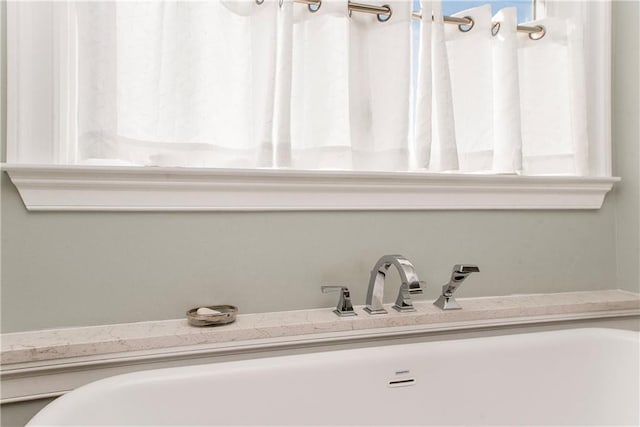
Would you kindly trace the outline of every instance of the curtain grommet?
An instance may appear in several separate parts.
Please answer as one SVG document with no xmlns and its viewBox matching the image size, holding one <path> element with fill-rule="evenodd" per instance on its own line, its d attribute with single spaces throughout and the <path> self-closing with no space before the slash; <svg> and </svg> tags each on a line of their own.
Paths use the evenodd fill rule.
<svg viewBox="0 0 640 427">
<path fill-rule="evenodd" d="M 472 29 L 473 29 L 475 24 L 474 19 L 468 16 L 465 16 L 464 19 L 466 19 L 470 22 L 466 24 L 459 24 L 458 27 L 459 31 L 464 32 L 468 32 Z"/>
<path fill-rule="evenodd" d="M 313 13 L 317 12 L 320 8 L 322 4 L 322 2 L 323 1 L 319 0 L 314 4 L 308 4 L 308 10 L 312 13 Z"/>
<path fill-rule="evenodd" d="M 528 35 L 529 39 L 536 41 L 542 39 L 546 34 L 546 29 L 545 27 L 541 25 L 537 25 L 538 31 L 534 32 L 530 32 Z"/>
<path fill-rule="evenodd" d="M 261 5 L 263 4 L 265 0 L 255 0 L 255 1 L 257 5 Z"/>
<path fill-rule="evenodd" d="M 379 22 L 385 22 L 389 21 L 392 16 L 392 11 L 391 7 L 387 4 L 381 6 L 385 8 L 389 11 L 384 14 L 380 13 L 377 14 L 377 18 Z"/>
<path fill-rule="evenodd" d="M 501 27 L 501 23 L 500 22 L 496 22 L 492 24 L 491 31 L 492 36 L 497 36 L 499 32 Z"/>
</svg>

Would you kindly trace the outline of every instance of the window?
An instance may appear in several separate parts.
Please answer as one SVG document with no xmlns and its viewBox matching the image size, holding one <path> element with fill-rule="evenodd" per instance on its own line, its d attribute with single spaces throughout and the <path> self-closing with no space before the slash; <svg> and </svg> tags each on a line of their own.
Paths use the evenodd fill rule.
<svg viewBox="0 0 640 427">
<path fill-rule="evenodd" d="M 229 158 L 222 168 L 175 161 L 187 157 L 199 161 L 211 154 L 211 147 L 185 154 L 166 144 L 166 150 L 154 154 L 154 161 L 148 162 L 147 143 L 152 139 L 141 125 L 146 119 L 135 116 L 94 116 L 100 108 L 107 111 L 115 105 L 98 95 L 84 96 L 73 82 L 82 82 L 84 70 L 74 66 L 73 57 L 83 48 L 98 58 L 92 72 L 102 74 L 109 59 L 101 57 L 108 49 L 89 49 L 83 44 L 89 38 L 78 35 L 87 28 L 74 26 L 78 11 L 74 3 L 12 3 L 8 5 L 9 125 L 8 164 L 4 166 L 30 209 L 134 210 L 232 209 L 522 209 L 523 208 L 598 208 L 615 179 L 609 175 L 607 34 L 599 38 L 590 33 L 586 77 L 592 86 L 587 93 L 591 144 L 585 148 L 583 176 L 560 176 L 568 170 L 571 174 L 575 156 L 569 159 L 562 152 L 554 158 L 555 176 L 519 176 L 511 156 L 503 161 L 506 170 L 493 168 L 495 149 L 473 146 L 489 139 L 476 138 L 477 132 L 459 120 L 455 128 L 458 138 L 467 138 L 468 145 L 457 144 L 457 156 L 447 158 L 448 147 L 442 135 L 453 128 L 432 122 L 440 133 L 426 153 L 421 145 L 402 145 L 411 132 L 405 120 L 424 106 L 406 101 L 412 69 L 407 65 L 408 79 L 383 79 L 368 71 L 367 79 L 346 79 L 357 87 L 335 85 L 333 101 L 346 93 L 363 92 L 365 101 L 348 99 L 358 105 L 342 111 L 331 103 L 314 110 L 315 103 L 295 104 L 302 94 L 323 96 L 324 87 L 305 79 L 309 75 L 275 76 L 276 89 L 254 86 L 261 77 L 244 76 L 253 86 L 244 96 L 256 107 L 261 101 L 248 99 L 261 91 L 262 100 L 284 93 L 298 108 L 292 108 L 290 123 L 305 123 L 263 145 L 264 139 L 254 138 L 262 129 L 257 124 L 280 120 L 286 108 L 261 121 L 263 109 L 252 115 L 252 122 L 236 122 L 234 129 L 245 131 L 248 151 L 237 152 L 217 143 L 214 159 Z M 207 124 L 206 110 L 191 112 L 178 120 L 172 110 L 176 106 L 165 102 L 162 110 L 154 112 L 154 129 L 162 128 L 161 144 L 171 143 L 177 128 L 181 129 L 177 139 L 198 146 L 202 136 L 194 131 L 193 120 Z M 229 124 L 234 116 L 225 118 L 230 109 L 238 107 L 234 95 L 226 95 L 211 111 L 216 111 L 214 125 L 206 130 L 207 138 Z M 607 4 L 579 4 L 586 12 L 557 7 L 557 16 L 586 16 L 596 22 L 608 16 Z M 367 45 L 370 52 L 395 52 L 393 43 L 385 45 L 391 26 L 362 38 L 376 39 L 378 45 Z M 148 106 L 160 105 L 132 90 L 124 91 L 116 102 L 128 99 L 123 108 L 138 112 L 135 106 L 146 102 Z M 211 98 L 198 98 L 197 89 L 176 100 L 176 104 L 207 104 Z M 364 27 L 370 24 L 360 17 L 345 18 L 333 27 L 351 33 L 350 19 Z M 215 91 L 230 88 L 233 76 L 223 75 L 209 83 L 217 85 Z M 131 58 L 143 63 L 131 73 L 140 84 L 152 74 L 140 74 L 139 70 L 148 71 L 142 57 Z M 314 61 L 297 65 L 311 74 L 334 49 Z M 524 168 L 543 172 L 536 160 L 549 155 L 532 153 Z M 407 61 L 403 53 L 376 63 L 380 68 Z M 174 35 L 207 38 L 207 34 L 193 35 L 193 28 L 175 28 Z M 449 7 L 465 8 L 478 2 L 443 2 L 443 12 Z M 330 124 L 348 118 L 342 130 L 332 131 L 325 118 L 331 118 Z M 175 44 L 170 55 L 188 55 L 184 44 Z M 123 163 L 107 152 L 122 152 L 125 145 L 128 156 Z M 517 3 L 519 16 L 530 9 L 522 1 L 493 3 Z M 357 149 L 340 139 L 355 133 Z M 88 34 L 98 34 L 98 43 L 106 33 L 92 25 Z M 109 83 L 110 75 L 97 85 L 92 80 L 86 87 L 94 88 Z M 475 95 L 460 104 L 463 108 L 482 98 Z M 256 37 L 249 37 L 246 48 L 257 49 Z M 316 146 L 308 142 L 322 134 L 328 134 Z M 137 21 L 128 27 L 131 31 L 144 31 Z M 336 165 L 323 166 L 326 160 L 344 159 Z M 290 92 L 278 92 L 277 84 L 288 85 Z M 543 2 L 545 11 L 553 11 L 555 3 Z M 217 55 L 234 53 L 223 49 L 213 52 Z M 395 89 L 388 97 L 384 89 L 391 85 Z M 450 78 L 461 80 L 454 67 Z M 393 19 L 399 19 L 401 8 L 396 9 Z M 358 58 L 362 65 L 372 58 Z"/>
<path fill-rule="evenodd" d="M 494 15 L 501 9 L 509 7 L 515 7 L 517 10 L 517 23 L 523 23 L 528 22 L 534 19 L 534 12 L 535 0 L 495 0 L 491 1 L 475 0 L 443 0 L 443 13 L 446 15 L 453 15 L 461 11 L 486 4 L 490 4 L 492 9 L 492 15 Z"/>
</svg>

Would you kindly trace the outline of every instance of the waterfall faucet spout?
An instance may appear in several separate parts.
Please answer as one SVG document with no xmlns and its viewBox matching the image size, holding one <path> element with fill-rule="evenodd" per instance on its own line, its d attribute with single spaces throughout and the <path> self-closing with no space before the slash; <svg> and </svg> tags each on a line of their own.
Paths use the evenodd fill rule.
<svg viewBox="0 0 640 427">
<path fill-rule="evenodd" d="M 370 314 L 385 314 L 387 313 L 382 304 L 386 274 L 391 266 L 395 266 L 400 274 L 401 282 L 399 293 L 393 308 L 400 312 L 411 311 L 415 311 L 410 295 L 421 294 L 423 288 L 426 284 L 420 281 L 412 264 L 407 259 L 400 255 L 385 255 L 378 260 L 371 273 L 366 302 L 366 306 L 364 310 Z"/>
</svg>

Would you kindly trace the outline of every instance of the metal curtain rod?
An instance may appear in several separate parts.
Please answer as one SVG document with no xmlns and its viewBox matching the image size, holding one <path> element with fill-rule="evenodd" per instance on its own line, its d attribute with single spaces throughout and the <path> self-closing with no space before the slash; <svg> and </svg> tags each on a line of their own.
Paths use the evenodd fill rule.
<svg viewBox="0 0 640 427">
<path fill-rule="evenodd" d="M 354 12 L 368 13 L 377 15 L 379 21 L 384 22 L 388 20 L 392 14 L 392 9 L 387 5 L 380 6 L 364 4 L 349 1 L 348 4 L 349 13 Z M 469 17 L 462 17 L 444 16 L 443 19 L 445 23 L 458 25 L 460 30 L 464 32 L 468 31 L 473 27 L 474 23 L 473 19 Z M 530 26 L 518 25 L 516 31 L 529 34 L 530 38 L 537 40 L 544 36 L 546 29 L 542 26 Z M 316 12 L 321 6 L 323 0 L 293 0 L 294 2 L 306 4 L 311 12 Z M 495 35 L 499 31 L 500 23 L 493 23 L 491 32 Z M 422 19 L 422 12 L 413 12 L 411 16 L 415 19 Z M 532 37 L 535 33 L 536 37 Z"/>
</svg>

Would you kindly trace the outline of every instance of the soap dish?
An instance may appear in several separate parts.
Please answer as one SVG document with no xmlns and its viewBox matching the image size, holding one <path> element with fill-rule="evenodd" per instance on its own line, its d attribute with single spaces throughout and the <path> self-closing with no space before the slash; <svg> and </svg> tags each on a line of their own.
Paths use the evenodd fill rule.
<svg viewBox="0 0 640 427">
<path fill-rule="evenodd" d="M 238 310 L 237 306 L 229 305 L 215 305 L 213 306 L 207 306 L 208 309 L 219 311 L 221 313 L 207 314 L 198 314 L 197 311 L 200 307 L 190 309 L 187 313 L 188 323 L 193 326 L 210 326 L 227 324 L 235 321 Z"/>
</svg>

